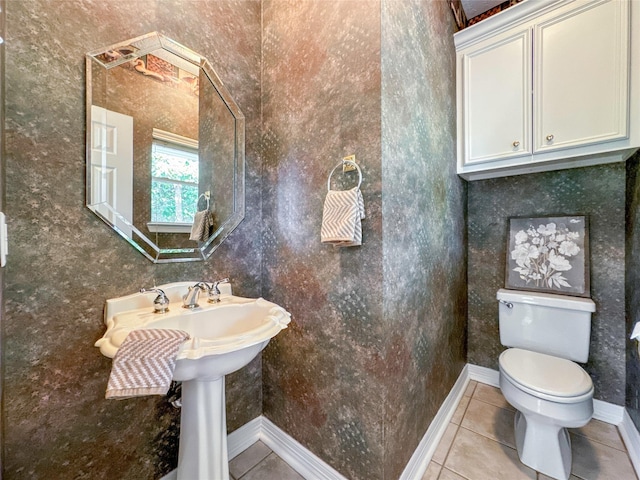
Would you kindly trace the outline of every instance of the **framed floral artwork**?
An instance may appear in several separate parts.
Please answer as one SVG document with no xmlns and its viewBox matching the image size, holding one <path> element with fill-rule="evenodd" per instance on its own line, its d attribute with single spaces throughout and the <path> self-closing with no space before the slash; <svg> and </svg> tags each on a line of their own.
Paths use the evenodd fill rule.
<svg viewBox="0 0 640 480">
<path fill-rule="evenodd" d="M 561 217 L 510 218 L 506 268 L 506 289 L 527 290 L 586 297 L 590 297 L 589 270 L 588 232 L 587 216 L 565 216 Z"/>
</svg>

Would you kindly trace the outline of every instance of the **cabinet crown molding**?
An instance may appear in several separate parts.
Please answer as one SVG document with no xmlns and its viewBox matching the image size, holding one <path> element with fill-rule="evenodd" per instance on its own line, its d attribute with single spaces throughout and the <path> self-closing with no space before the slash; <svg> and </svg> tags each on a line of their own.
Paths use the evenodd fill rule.
<svg viewBox="0 0 640 480">
<path fill-rule="evenodd" d="M 465 48 L 489 36 L 496 35 L 525 23 L 541 15 L 562 5 L 574 2 L 575 0 L 526 0 L 515 5 L 454 34 L 454 42 L 456 50 Z"/>
</svg>

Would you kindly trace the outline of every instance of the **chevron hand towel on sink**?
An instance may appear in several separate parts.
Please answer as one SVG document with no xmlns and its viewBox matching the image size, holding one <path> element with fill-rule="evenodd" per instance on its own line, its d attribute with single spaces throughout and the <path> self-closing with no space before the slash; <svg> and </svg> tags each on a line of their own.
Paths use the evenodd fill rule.
<svg viewBox="0 0 640 480">
<path fill-rule="evenodd" d="M 108 383 L 106 394 L 106 399 L 121 399 L 145 395 L 165 395 L 170 387 L 178 353 L 181 345 L 189 338 L 189 334 L 181 330 L 165 329 L 137 329 L 130 332 L 120 346 L 113 360 L 112 369 Z"/>
<path fill-rule="evenodd" d="M 361 220 L 365 218 L 364 204 L 362 194 L 358 186 L 349 190 L 341 191 L 329 190 L 325 199 L 323 213 L 321 232 L 321 242 L 332 244 L 337 247 L 358 246 L 362 244 L 362 231 Z"/>
</svg>

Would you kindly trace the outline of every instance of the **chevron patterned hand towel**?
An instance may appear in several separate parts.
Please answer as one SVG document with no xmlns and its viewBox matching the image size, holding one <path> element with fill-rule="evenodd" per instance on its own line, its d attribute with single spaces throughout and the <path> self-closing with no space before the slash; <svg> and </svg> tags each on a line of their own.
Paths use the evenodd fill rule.
<svg viewBox="0 0 640 480">
<path fill-rule="evenodd" d="M 209 210 L 205 210 L 196 212 L 194 218 L 194 222 L 191 229 L 190 240 L 201 242 L 205 242 L 209 238 L 210 234 L 210 230 L 213 225 L 213 213 Z"/>
<path fill-rule="evenodd" d="M 106 399 L 120 399 L 144 395 L 164 395 L 168 392 L 171 382 L 178 352 L 181 344 L 190 337 L 186 332 L 180 330 L 164 329 L 140 329 L 131 331 L 127 336 L 118 350 L 113 360 L 112 369 L 108 383 L 106 394 Z"/>
<path fill-rule="evenodd" d="M 321 242 L 332 244 L 339 247 L 358 246 L 362 244 L 362 231 L 361 220 L 365 218 L 364 204 L 362 194 L 358 187 L 349 190 L 341 191 L 329 190 L 324 203 L 321 231 Z"/>
</svg>

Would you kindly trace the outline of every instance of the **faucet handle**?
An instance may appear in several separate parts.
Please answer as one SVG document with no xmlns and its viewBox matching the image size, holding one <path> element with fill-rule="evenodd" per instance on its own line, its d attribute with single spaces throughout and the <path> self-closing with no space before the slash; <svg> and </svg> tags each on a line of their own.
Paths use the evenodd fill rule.
<svg viewBox="0 0 640 480">
<path fill-rule="evenodd" d="M 230 281 L 230 279 L 229 278 L 225 278 L 223 279 L 213 282 L 212 286 L 213 287 L 211 288 L 218 292 L 216 293 L 220 293 L 218 287 L 219 284 L 224 283 L 229 283 Z"/>
<path fill-rule="evenodd" d="M 169 309 L 168 307 L 170 302 L 168 298 L 163 290 L 157 288 L 153 288 L 149 289 L 142 288 L 139 293 L 156 293 L 158 294 L 154 301 L 154 313 L 166 313 Z"/>
<path fill-rule="evenodd" d="M 220 302 L 220 297 L 221 293 L 218 287 L 219 284 L 224 283 L 229 283 L 230 279 L 229 278 L 226 278 L 213 282 L 209 290 L 208 295 L 208 303 L 216 303 Z"/>
</svg>

